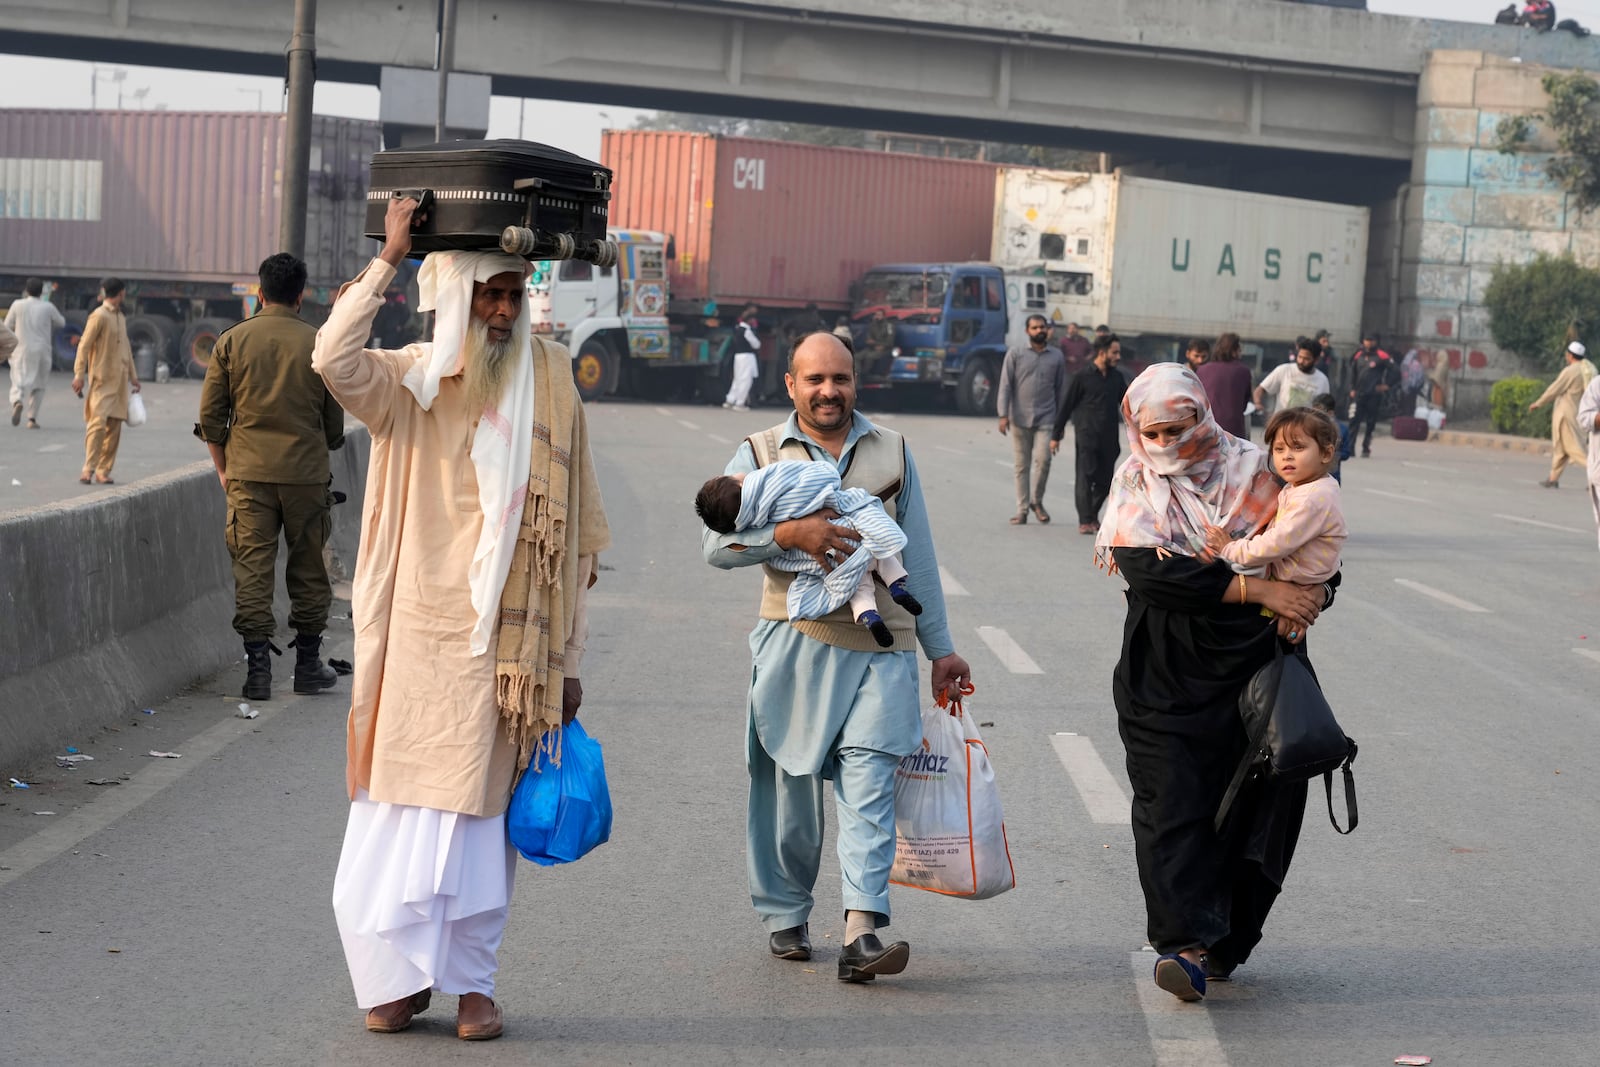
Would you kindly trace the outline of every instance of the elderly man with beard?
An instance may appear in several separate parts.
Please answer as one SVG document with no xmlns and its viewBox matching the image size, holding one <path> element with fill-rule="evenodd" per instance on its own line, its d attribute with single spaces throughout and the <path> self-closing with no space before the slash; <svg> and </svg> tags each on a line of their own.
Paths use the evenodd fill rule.
<svg viewBox="0 0 1600 1067">
<path fill-rule="evenodd" d="M 357 999 L 372 1032 L 403 1031 L 435 991 L 459 995 L 457 1035 L 468 1040 L 499 1037 L 503 1014 L 492 998 L 498 951 L 507 918 L 516 858 L 506 836 L 505 813 L 515 775 L 541 747 L 559 758 L 559 727 L 571 721 L 581 703 L 580 662 L 587 630 L 586 593 L 609 535 L 567 351 L 529 334 L 524 261 L 497 253 L 447 251 L 428 255 L 418 276 L 422 308 L 437 311 L 433 341 L 391 351 L 363 349 L 396 267 L 409 252 L 413 200 L 390 203 L 382 254 L 341 293 L 317 340 L 313 364 L 335 398 L 370 429 L 372 440 L 359 559 L 354 577 L 355 671 L 347 734 L 349 818 L 332 901 Z"/>
<path fill-rule="evenodd" d="M 828 463 L 838 470 L 845 488 L 861 488 L 877 496 L 908 537 L 902 558 L 924 613 L 914 618 L 880 587 L 877 607 L 895 639 L 885 650 L 843 608 L 821 619 L 789 621 L 785 595 L 794 575 L 767 565 L 759 622 L 749 638 L 755 661 L 747 709 L 746 754 L 751 783 L 747 811 L 747 868 L 752 901 L 769 935 L 769 951 L 783 960 L 808 960 L 811 953 L 808 920 L 822 855 L 824 782 L 833 779 L 845 928 L 838 968 L 839 980 L 858 983 L 905 970 L 911 949 L 903 940 L 884 946 L 875 931 L 889 924 L 888 880 L 895 853 L 894 783 L 896 766 L 922 741 L 916 644 L 931 661 L 934 694 L 970 682 L 970 670 L 951 642 L 933 542 L 916 467 L 902 437 L 855 412 L 854 361 L 848 349 L 832 334 L 812 333 L 791 350 L 786 384 L 795 409 L 786 422 L 746 439 L 724 471 L 742 475 L 781 458 Z M 799 519 L 727 535 L 703 532 L 705 560 L 722 569 L 765 563 L 791 548 L 801 548 L 827 571 L 857 546 L 848 531 L 829 522 L 834 512 L 824 510 Z"/>
</svg>

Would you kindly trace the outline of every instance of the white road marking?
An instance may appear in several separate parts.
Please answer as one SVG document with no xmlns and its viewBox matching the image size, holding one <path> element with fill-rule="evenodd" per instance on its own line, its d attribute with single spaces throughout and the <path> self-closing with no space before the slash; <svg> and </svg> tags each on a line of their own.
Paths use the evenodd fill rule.
<svg viewBox="0 0 1600 1067">
<path fill-rule="evenodd" d="M 1003 629 L 989 626 L 977 627 L 977 633 L 1008 671 L 1014 674 L 1044 674 L 1042 670 Z"/>
<path fill-rule="evenodd" d="M 1228 1061 L 1218 1039 L 1207 1009 L 1197 1004 L 1185 1004 L 1155 985 L 1152 978 L 1153 960 L 1148 952 L 1133 952 L 1131 956 L 1132 970 L 1141 1008 L 1144 1014 L 1154 1054 L 1154 1067 L 1228 1067 Z"/>
<path fill-rule="evenodd" d="M 1593 531 L 1545 522 L 1512 515 L 1495 513 L 1494 517 L 1508 521 L 1553 530 L 1578 534 L 1589 534 Z"/>
<path fill-rule="evenodd" d="M 1131 825 L 1131 809 L 1130 800 L 1099 755 L 1090 738 L 1074 733 L 1056 733 L 1051 738 L 1051 743 L 1094 822 L 1109 825 Z"/>
<path fill-rule="evenodd" d="M 1399 585 L 1469 613 L 1490 613 L 1490 609 L 1483 607 L 1427 585 L 1408 579 L 1398 578 L 1394 581 Z"/>
<path fill-rule="evenodd" d="M 944 566 L 940 564 L 939 571 L 941 582 L 945 596 L 965 596 L 970 595 L 966 587 L 955 578 Z"/>
<path fill-rule="evenodd" d="M 1574 648 L 1572 651 L 1576 654 L 1600 663 L 1600 652 L 1592 649 L 1580 648 Z"/>
<path fill-rule="evenodd" d="M 692 431 L 698 431 L 700 428 L 698 424 L 686 420 L 680 419 L 678 421 L 680 425 Z"/>
<path fill-rule="evenodd" d="M 708 438 L 717 443 L 724 445 L 729 445 L 733 443 L 731 440 L 716 434 L 708 433 Z"/>
<path fill-rule="evenodd" d="M 1009 469 L 1013 467 L 1012 461 L 1006 460 L 993 460 L 995 464 Z"/>
<path fill-rule="evenodd" d="M 182 743 L 182 759 L 150 760 L 119 788 L 96 795 L 92 802 L 0 853 L 0 875 L 0 888 L 64 853 L 148 801 L 218 753 L 236 739 L 260 728 L 285 709 L 292 710 L 301 705 L 297 699 L 260 705 L 260 715 L 251 721 L 231 716 Z"/>
<path fill-rule="evenodd" d="M 1458 468 L 1412 461 L 1403 461 L 1402 466 L 1419 469 L 1430 470 L 1448 473 L 1457 473 Z"/>
<path fill-rule="evenodd" d="M 51 453 L 65 449 L 66 445 L 61 443 L 54 443 L 42 447 L 38 449 L 38 453 Z"/>
<path fill-rule="evenodd" d="M 668 408 L 657 406 L 654 410 L 658 413 L 664 416 L 671 417 L 673 413 Z"/>
<path fill-rule="evenodd" d="M 955 455 L 967 455 L 965 451 L 947 446 L 935 444 L 933 448 Z"/>
<path fill-rule="evenodd" d="M 1364 491 L 1371 494 L 1415 504 L 1428 505 L 1432 503 L 1428 500 L 1404 494 L 1364 487 Z"/>
</svg>

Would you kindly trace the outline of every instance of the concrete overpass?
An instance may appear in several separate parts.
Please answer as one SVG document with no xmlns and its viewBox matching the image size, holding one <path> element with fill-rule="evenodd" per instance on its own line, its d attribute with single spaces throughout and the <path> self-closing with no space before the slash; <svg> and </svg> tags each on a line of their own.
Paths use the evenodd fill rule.
<svg viewBox="0 0 1600 1067">
<path fill-rule="evenodd" d="M 1300 153 L 1378 161 L 1399 180 L 1412 159 L 1418 76 L 1431 49 L 1477 49 L 1557 66 L 1594 66 L 1596 49 L 1567 35 L 1461 23 L 1440 23 L 1270 0 L 1105 0 L 1076 6 L 1045 0 L 976 3 L 966 0 L 460 0 L 455 67 L 492 75 L 495 93 L 665 109 L 790 119 L 1029 143 L 1076 144 L 1142 157 L 1214 156 L 1218 144 L 1253 164 Z M 0 0 L 7 49 L 58 57 L 268 74 L 281 73 L 293 0 L 223 5 L 211 0 Z M 435 0 L 321 0 L 317 32 L 320 77 L 376 84 L 383 65 L 432 67 L 439 9 Z"/>
</svg>

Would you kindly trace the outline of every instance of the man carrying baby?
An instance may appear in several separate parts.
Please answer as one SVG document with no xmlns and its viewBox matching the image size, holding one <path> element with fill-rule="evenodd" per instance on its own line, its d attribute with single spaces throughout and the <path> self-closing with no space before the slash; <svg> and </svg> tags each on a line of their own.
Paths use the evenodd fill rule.
<svg viewBox="0 0 1600 1067">
<path fill-rule="evenodd" d="M 845 489 L 864 489 L 881 500 L 885 511 L 906 533 L 903 564 L 923 614 L 915 617 L 879 586 L 877 611 L 894 640 L 886 649 L 851 614 L 848 605 L 817 619 L 790 619 L 786 594 L 795 575 L 770 563 L 793 548 L 808 554 L 826 573 L 859 547 L 831 510 L 725 535 L 703 531 L 706 562 L 721 569 L 763 564 L 764 586 L 759 620 L 749 639 L 754 661 L 748 705 L 746 752 L 751 784 L 747 810 L 747 871 L 753 904 L 769 935 L 769 951 L 780 959 L 808 960 L 811 952 L 808 923 L 822 853 L 824 782 L 833 780 L 845 926 L 837 977 L 856 983 L 904 971 L 911 950 L 905 941 L 883 944 L 875 931 L 889 924 L 888 877 L 895 855 L 894 768 L 921 742 L 918 643 L 931 662 L 933 694 L 970 682 L 970 670 L 951 642 L 930 526 L 915 465 L 902 436 L 855 413 L 854 360 L 832 334 L 812 333 L 794 345 L 785 381 L 796 410 L 786 422 L 750 437 L 737 450 L 725 473 L 743 475 L 782 459 L 830 463 Z"/>
</svg>

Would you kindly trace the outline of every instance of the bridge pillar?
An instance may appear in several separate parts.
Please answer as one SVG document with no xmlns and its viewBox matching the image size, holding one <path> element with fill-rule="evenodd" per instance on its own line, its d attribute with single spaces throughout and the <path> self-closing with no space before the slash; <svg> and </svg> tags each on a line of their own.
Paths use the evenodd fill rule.
<svg viewBox="0 0 1600 1067">
<path fill-rule="evenodd" d="M 1583 264 L 1600 267 L 1600 219 L 1581 219 L 1564 190 L 1545 173 L 1555 145 L 1549 131 L 1540 127 L 1520 152 L 1507 156 L 1494 147 L 1500 119 L 1541 110 L 1547 101 L 1540 80 L 1550 69 L 1477 51 L 1430 52 L 1419 86 L 1412 178 L 1396 200 L 1374 207 L 1370 245 L 1375 251 L 1367 286 L 1367 322 L 1387 325 L 1384 347 L 1398 354 L 1413 346 L 1447 352 L 1453 368 L 1452 415 L 1486 412 L 1492 381 L 1523 370 L 1520 359 L 1493 344 L 1483 294 L 1498 263 L 1525 263 L 1541 253 L 1570 254 Z"/>
</svg>

